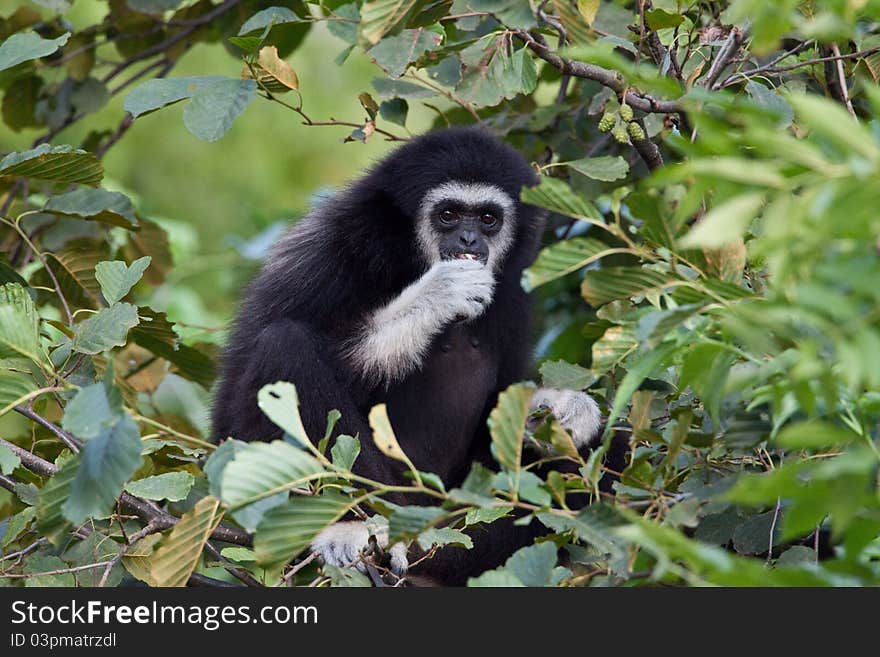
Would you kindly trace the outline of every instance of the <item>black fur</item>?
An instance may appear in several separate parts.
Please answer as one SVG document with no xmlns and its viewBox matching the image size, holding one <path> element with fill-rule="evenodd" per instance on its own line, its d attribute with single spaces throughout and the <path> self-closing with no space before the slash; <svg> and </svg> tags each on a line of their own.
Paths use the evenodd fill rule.
<svg viewBox="0 0 880 657">
<path fill-rule="evenodd" d="M 387 303 L 428 269 L 416 246 L 415 217 L 425 192 L 447 181 L 482 182 L 499 186 L 513 199 L 518 199 L 521 188 L 538 182 L 530 166 L 519 154 L 482 130 L 457 128 L 424 135 L 404 145 L 344 191 L 324 203 L 279 243 L 263 270 L 246 294 L 223 357 L 221 380 L 214 407 L 213 428 L 216 439 L 269 440 L 279 437 L 279 431 L 256 406 L 256 394 L 264 384 L 284 380 L 296 383 L 304 426 L 313 439 L 324 434 L 327 412 L 334 408 L 343 413 L 336 432 L 361 436 L 361 452 L 354 470 L 387 483 L 403 483 L 400 465 L 383 457 L 372 443 L 366 416 L 372 405 L 386 401 L 392 425 L 403 448 L 419 469 L 439 474 L 449 487 L 459 484 L 474 460 L 491 464 L 486 419 L 501 390 L 527 376 L 530 359 L 529 301 L 520 284 L 521 271 L 534 260 L 543 223 L 539 210 L 516 201 L 516 238 L 498 277 L 493 300 L 483 315 L 467 325 L 454 324 L 435 340 L 421 370 L 387 388 L 363 383 L 341 356 L 342 347 L 370 312 Z M 423 564 L 419 572 L 445 584 L 463 584 L 467 577 L 498 565 L 517 548 L 530 543 L 544 529 L 495 523 L 486 531 L 476 532 L 474 550 L 447 549 Z"/>
</svg>

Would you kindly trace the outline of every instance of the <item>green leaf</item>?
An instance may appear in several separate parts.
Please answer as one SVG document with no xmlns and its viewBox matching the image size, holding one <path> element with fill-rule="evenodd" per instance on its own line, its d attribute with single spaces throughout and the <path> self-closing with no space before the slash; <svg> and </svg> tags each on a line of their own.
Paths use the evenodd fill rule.
<svg viewBox="0 0 880 657">
<path fill-rule="evenodd" d="M 295 22 L 301 22 L 301 19 L 292 11 L 288 8 L 279 6 L 273 6 L 259 11 L 249 18 L 242 26 L 238 33 L 241 36 L 279 24 Z"/>
<path fill-rule="evenodd" d="M 524 188 L 520 194 L 520 198 L 523 202 L 561 214 L 604 226 L 604 222 L 601 214 L 594 206 L 573 192 L 571 188 L 566 182 L 556 178 L 542 177 L 537 187 Z"/>
<path fill-rule="evenodd" d="M 90 518 L 106 517 L 112 513 L 115 507 L 116 498 L 120 495 L 126 482 L 130 479 L 141 464 L 141 445 L 139 428 L 130 416 L 125 415 L 119 422 L 103 431 L 96 437 L 86 442 L 80 454 L 80 464 L 70 486 L 70 496 L 62 506 L 63 516 L 73 524 L 79 524 Z"/>
<path fill-rule="evenodd" d="M 645 12 L 645 20 L 649 28 L 654 31 L 676 27 L 684 23 L 685 17 L 678 13 L 674 13 L 661 9 L 652 9 Z"/>
<path fill-rule="evenodd" d="M 587 302 L 594 306 L 599 306 L 617 299 L 625 299 L 636 296 L 661 292 L 681 282 L 679 278 L 670 273 L 635 267 L 611 267 L 602 269 L 590 271 L 585 275 L 581 288 L 582 295 Z"/>
<path fill-rule="evenodd" d="M 719 205 L 714 207 L 678 242 L 682 248 L 706 247 L 711 248 L 721 247 L 742 236 L 758 214 L 764 203 L 764 193 L 746 193 L 732 198 Z"/>
<path fill-rule="evenodd" d="M 361 449 L 359 439 L 343 434 L 338 436 L 334 445 L 331 451 L 333 465 L 345 471 L 350 471 Z"/>
<path fill-rule="evenodd" d="M 812 420 L 789 425 L 782 429 L 776 437 L 774 442 L 783 448 L 795 450 L 802 449 L 820 449 L 843 445 L 856 441 L 859 437 L 849 429 L 822 421 Z"/>
<path fill-rule="evenodd" d="M 628 401 L 644 380 L 651 374 L 670 356 L 675 352 L 678 347 L 675 343 L 666 343 L 649 352 L 642 354 L 631 366 L 618 388 L 606 425 L 606 435 L 613 430 L 613 425 L 620 416 Z"/>
<path fill-rule="evenodd" d="M 259 526 L 254 539 L 254 550 L 259 564 L 265 567 L 270 567 L 285 564 L 300 554 L 310 543 L 319 532 L 345 515 L 353 505 L 353 501 L 334 492 L 326 492 L 322 495 L 314 496 L 294 496 L 283 506 L 273 509 L 266 514 Z"/>
<path fill-rule="evenodd" d="M 39 317 L 32 301 L 26 290 L 20 284 L 8 283 L 0 287 L 0 358 L 24 357 L 36 363 L 47 365 L 49 361 L 40 343 L 39 328 Z"/>
<path fill-rule="evenodd" d="M 394 99 L 383 101 L 379 107 L 379 113 L 382 119 L 395 124 L 405 127 L 409 107 L 407 101 L 401 98 L 394 98 Z"/>
<path fill-rule="evenodd" d="M 58 463 L 60 469 L 53 475 L 49 479 L 40 490 L 37 505 L 37 529 L 41 536 L 45 537 L 56 547 L 68 538 L 66 530 L 69 524 L 62 511 L 62 507 L 67 501 L 71 494 L 71 485 L 78 472 L 81 461 L 81 454 L 69 456 L 62 462 Z"/>
<path fill-rule="evenodd" d="M 591 371 L 597 378 L 621 362 L 639 348 L 639 342 L 635 337 L 632 326 L 616 325 L 608 328 L 599 340 L 592 345 L 592 364 Z"/>
<path fill-rule="evenodd" d="M 529 411 L 529 404 L 534 390 L 531 384 L 514 384 L 500 394 L 495 408 L 491 411 L 488 421 L 491 437 L 491 450 L 494 457 L 509 474 L 512 493 L 518 491 L 524 433 Z"/>
<path fill-rule="evenodd" d="M 135 11 L 150 14 L 159 14 L 176 8 L 181 4 L 183 0 L 126 0 L 129 7 Z"/>
<path fill-rule="evenodd" d="M 442 36 L 436 32 L 423 28 L 405 30 L 398 35 L 384 38 L 367 52 L 375 62 L 393 78 L 399 78 L 404 74 L 409 64 L 419 59 L 425 52 L 437 49 L 442 41 Z"/>
<path fill-rule="evenodd" d="M 392 544 L 402 540 L 414 538 L 437 522 L 444 514 L 442 509 L 432 507 L 416 506 L 403 506 L 395 509 L 388 521 L 389 543 Z"/>
<path fill-rule="evenodd" d="M 363 588 L 372 587 L 372 583 L 368 577 L 353 568 L 342 568 L 326 564 L 322 568 L 323 574 L 329 577 L 331 582 L 331 587 L 358 587 Z"/>
<path fill-rule="evenodd" d="M 105 261 L 97 264 L 95 270 L 95 277 L 101 287 L 102 293 L 108 304 L 113 304 L 123 299 L 131 289 L 141 278 L 151 261 L 151 256 L 145 256 L 135 261 L 129 266 L 123 261 Z"/>
<path fill-rule="evenodd" d="M 310 443 L 299 413 L 299 401 L 295 385 L 288 382 L 278 382 L 263 386 L 258 393 L 258 406 L 272 422 L 282 429 L 295 443 L 304 448 L 308 447 Z"/>
<path fill-rule="evenodd" d="M 229 79 L 219 76 L 201 76 L 195 77 L 160 78 L 149 80 L 137 86 L 126 95 L 123 105 L 124 110 L 128 112 L 135 118 L 174 103 L 190 98 L 199 90 L 209 85 Z"/>
<path fill-rule="evenodd" d="M 361 19 L 359 26 L 360 35 L 370 44 L 376 44 L 387 34 L 393 31 L 395 27 L 417 7 L 424 4 L 424 0 L 368 0 L 361 7 L 360 11 Z"/>
<path fill-rule="evenodd" d="M 81 388 L 66 406 L 62 421 L 62 427 L 79 438 L 86 440 L 96 438 L 121 420 L 123 416 L 123 401 L 119 389 L 112 386 L 107 386 L 103 381 Z"/>
<path fill-rule="evenodd" d="M 536 28 L 537 23 L 529 3 L 521 0 L 468 0 L 467 5 L 471 11 L 492 13 L 502 24 L 508 27 L 529 30 Z"/>
<path fill-rule="evenodd" d="M 810 94 L 790 94 L 787 99 L 794 108 L 799 121 L 806 126 L 815 134 L 823 137 L 833 144 L 844 153 L 857 153 L 875 164 L 880 158 L 880 148 L 869 130 L 853 117 L 837 102 Z"/>
<path fill-rule="evenodd" d="M 552 583 L 553 573 L 557 559 L 557 549 L 554 543 L 548 541 L 522 548 L 516 552 L 506 561 L 504 568 L 514 574 L 524 585 L 536 587 L 548 586 Z"/>
<path fill-rule="evenodd" d="M 44 207 L 43 212 L 64 216 L 78 217 L 86 220 L 97 221 L 130 229 L 138 225 L 133 206 L 129 198 L 118 192 L 111 192 L 101 189 L 88 189 L 84 188 L 56 196 L 50 197 Z"/>
<path fill-rule="evenodd" d="M 26 177 L 64 183 L 76 183 L 97 186 L 103 178 L 103 167 L 94 154 L 67 145 L 53 146 L 43 144 L 28 151 L 10 153 L 0 161 L 0 176 Z"/>
<path fill-rule="evenodd" d="M 610 182 L 625 178 L 629 171 L 629 165 L 621 156 L 601 156 L 599 157 L 589 157 L 565 163 L 567 166 L 594 180 Z"/>
<path fill-rule="evenodd" d="M 550 388 L 577 390 L 584 390 L 595 382 L 596 378 L 591 371 L 578 365 L 559 360 L 560 361 L 548 361 L 542 364 L 539 371 L 542 377 L 543 385 Z"/>
<path fill-rule="evenodd" d="M 109 350 L 116 346 L 125 346 L 127 339 L 128 331 L 138 324 L 137 308 L 129 303 L 118 302 L 109 307 L 102 309 L 95 315 L 78 324 L 75 328 L 75 335 L 73 341 L 72 348 L 79 353 L 96 354 Z"/>
<path fill-rule="evenodd" d="M 24 573 L 34 575 L 25 579 L 25 587 L 36 587 L 42 588 L 55 587 L 76 587 L 76 580 L 73 573 L 69 572 L 47 575 L 42 575 L 38 573 L 69 569 L 70 565 L 57 556 L 44 554 L 37 554 L 30 557 L 26 562 Z"/>
<path fill-rule="evenodd" d="M 0 547 L 5 552 L 7 547 L 17 539 L 19 535 L 23 532 L 35 517 L 36 507 L 29 506 L 10 517 L 5 533 L 0 543 Z M 0 448 L 1 453 L 3 448 Z"/>
<path fill-rule="evenodd" d="M 746 85 L 745 90 L 752 98 L 755 103 L 760 107 L 771 113 L 779 116 L 779 127 L 786 128 L 792 123 L 794 116 L 794 112 L 790 104 L 780 95 L 757 80 L 751 79 Z"/>
<path fill-rule="evenodd" d="M 241 114 L 256 94 L 257 86 L 255 81 L 251 79 L 234 80 L 230 79 L 222 79 L 208 84 L 196 90 L 191 101 L 185 108 L 183 118 L 185 126 L 194 136 L 207 141 L 215 141 L 227 132 L 236 118 Z"/>
<path fill-rule="evenodd" d="M 401 80 L 397 80 L 385 78 L 373 78 L 372 84 L 376 92 L 379 97 L 406 98 L 410 99 L 429 98 L 437 95 L 437 92 L 421 85 Z"/>
<path fill-rule="evenodd" d="M 182 471 L 175 471 L 149 477 L 128 483 L 125 487 L 126 491 L 135 496 L 151 500 L 181 501 L 187 497 L 195 481 L 194 477 L 190 473 Z"/>
<path fill-rule="evenodd" d="M 698 344 L 691 347 L 685 355 L 680 374 L 680 387 L 690 386 L 701 399 L 705 408 L 716 423 L 720 421 L 721 404 L 726 383 L 732 366 L 736 359 L 734 354 L 713 344 Z"/>
<path fill-rule="evenodd" d="M 467 587 L 511 588 L 514 587 L 524 587 L 525 585 L 511 572 L 503 568 L 494 570 L 487 571 L 475 578 L 468 578 Z"/>
<path fill-rule="evenodd" d="M 16 468 L 20 465 L 20 458 L 10 449 L 4 445 L 0 444 L 0 473 L 7 475 L 11 475 Z"/>
<path fill-rule="evenodd" d="M 307 452 L 279 439 L 270 443 L 252 443 L 237 451 L 233 459 L 222 471 L 222 499 L 239 522 L 247 522 L 249 527 L 256 527 L 267 509 L 284 503 L 289 490 L 304 486 L 324 471 L 321 464 Z M 248 508 L 260 502 L 258 507 Z"/>
<path fill-rule="evenodd" d="M 29 31 L 14 34 L 0 44 L 0 71 L 10 68 L 21 63 L 50 55 L 66 44 L 70 36 L 69 31 L 54 39 L 44 39 L 35 32 Z"/>
<path fill-rule="evenodd" d="M 225 467 L 234 459 L 237 454 L 247 448 L 247 443 L 233 439 L 226 439 L 214 450 L 205 462 L 203 469 L 208 479 L 209 485 L 209 494 L 220 499 L 225 499 L 222 494 L 222 478 Z"/>
<path fill-rule="evenodd" d="M 446 546 L 448 545 L 461 547 L 467 549 L 471 549 L 473 545 L 472 539 L 466 534 L 458 530 L 447 527 L 440 528 L 431 528 L 424 531 L 418 535 L 417 541 L 420 547 L 425 550 L 429 550 L 434 546 Z"/>
<path fill-rule="evenodd" d="M 530 291 L 542 285 L 576 271 L 600 259 L 606 255 L 628 251 L 624 249 L 610 249 L 607 244 L 595 239 L 586 237 L 576 237 L 552 244 L 542 249 L 534 263 L 523 272 L 522 285 L 526 291 Z"/>
</svg>

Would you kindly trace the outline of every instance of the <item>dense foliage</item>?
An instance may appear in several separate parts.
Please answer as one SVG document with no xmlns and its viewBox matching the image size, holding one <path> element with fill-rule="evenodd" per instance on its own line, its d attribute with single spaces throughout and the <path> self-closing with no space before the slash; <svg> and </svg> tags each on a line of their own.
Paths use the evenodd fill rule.
<svg viewBox="0 0 880 657">
<path fill-rule="evenodd" d="M 549 527 L 548 539 L 519 551 L 502 567 L 471 581 L 472 585 L 855 585 L 880 583 L 880 258 L 880 2 L 873 0 L 696 1 L 688 0 L 385 0 L 317 2 L 110 0 L 104 20 L 73 32 L 64 17 L 71 0 L 35 0 L 0 21 L 0 84 L 3 122 L 9 130 L 42 129 L 32 148 L 2 154 L 0 172 L 0 582 L 11 586 L 115 585 L 133 578 L 157 586 L 239 580 L 249 585 L 397 585 L 377 553 L 368 574 L 321 566 L 303 552 L 317 531 L 352 510 L 374 512 L 393 539 L 467 549 L 471 539 L 460 530 L 518 512 Z M 279 120 L 344 131 L 339 149 L 363 148 L 358 142 L 406 139 L 409 109 L 422 105 L 436 114 L 436 126 L 480 122 L 526 153 L 543 177 L 521 198 L 552 213 L 545 247 L 522 281 L 538 300 L 543 322 L 538 383 L 591 391 L 612 420 L 631 427 L 631 457 L 613 496 L 600 496 L 601 448 L 572 475 L 552 473 L 544 480 L 520 463 L 525 440 L 550 441 L 560 458 L 580 460 L 566 433 L 551 417 L 534 435 L 524 435 L 532 383 L 508 388 L 489 420 L 498 472 L 475 465 L 462 487 L 447 491 L 434 475 L 413 470 L 410 490 L 435 499 L 435 505 L 398 507 L 382 500 L 387 486 L 351 474 L 362 441 L 373 439 L 388 456 L 407 462 L 381 405 L 369 415 L 374 436 L 332 436 L 333 413 L 325 436 L 304 436 L 293 386 L 283 381 L 259 391 L 260 406 L 287 436 L 270 444 L 208 443 L 202 410 L 215 374 L 215 344 L 145 302 L 175 269 L 167 233 L 125 194 L 104 188 L 102 158 L 141 116 L 182 101 L 184 126 L 199 140 L 219 140 L 251 103 L 273 102 Z M 366 51 L 377 67 L 371 90 L 338 89 L 358 99 L 364 115 L 355 122 L 311 115 L 298 79 L 298 48 L 320 22 L 338 39 L 340 64 L 355 50 Z M 200 42 L 220 43 L 242 64 L 241 76 L 173 76 L 177 61 Z M 54 143 L 59 132 L 90 117 L 115 95 L 125 96 L 117 129 L 90 132 L 81 144 Z M 568 495 L 594 495 L 585 511 L 569 510 Z"/>
</svg>

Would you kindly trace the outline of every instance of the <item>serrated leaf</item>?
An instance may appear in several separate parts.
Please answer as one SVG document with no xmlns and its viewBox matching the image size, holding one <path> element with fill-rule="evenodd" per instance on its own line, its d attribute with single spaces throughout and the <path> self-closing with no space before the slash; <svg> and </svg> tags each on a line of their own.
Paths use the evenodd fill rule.
<svg viewBox="0 0 880 657">
<path fill-rule="evenodd" d="M 118 302 L 109 307 L 102 309 L 95 315 L 76 325 L 72 348 L 79 353 L 92 354 L 97 354 L 126 344 L 128 331 L 138 324 L 137 308 L 129 303 Z"/>
<path fill-rule="evenodd" d="M 447 527 L 440 528 L 431 528 L 418 535 L 417 541 L 420 547 L 425 550 L 429 550 L 435 545 L 440 547 L 449 545 L 461 547 L 467 549 L 471 549 L 473 545 L 472 539 L 466 534 L 458 530 Z"/>
<path fill-rule="evenodd" d="M 10 517 L 5 533 L 0 543 L 0 547 L 5 552 L 7 547 L 17 539 L 20 534 L 24 531 L 34 518 L 36 511 L 35 507 L 29 506 Z"/>
<path fill-rule="evenodd" d="M 0 370 L 0 417 L 11 410 L 15 405 L 25 398 L 31 393 L 38 389 L 33 377 L 21 372 L 6 370 Z"/>
<path fill-rule="evenodd" d="M 681 283 L 680 279 L 673 274 L 635 267 L 611 267 L 587 272 L 582 283 L 581 292 L 585 300 L 593 306 L 599 306 L 617 299 L 625 299 L 636 296 L 659 292 Z"/>
<path fill-rule="evenodd" d="M 135 118 L 174 103 L 190 98 L 199 90 L 211 84 L 228 79 L 221 76 L 199 76 L 194 77 L 160 78 L 149 80 L 137 86 L 126 95 L 123 105 L 124 110 L 128 112 Z"/>
<path fill-rule="evenodd" d="M 63 295 L 69 304 L 87 308 L 99 308 L 103 306 L 103 300 L 100 290 L 100 286 L 95 277 L 95 268 L 97 263 L 109 257 L 109 244 L 103 241 L 78 239 L 68 243 L 58 252 L 46 254 L 47 265 L 58 281 Z M 34 284 L 52 287 L 54 282 L 45 270 L 38 270 L 33 279 Z"/>
<path fill-rule="evenodd" d="M 542 249 L 534 263 L 523 272 L 522 285 L 526 291 L 531 291 L 539 286 L 578 270 L 610 254 L 627 252 L 627 249 L 617 249 L 609 248 L 607 244 L 595 239 L 586 237 L 576 237 L 552 244 Z"/>
<path fill-rule="evenodd" d="M 124 489 L 131 494 L 145 499 L 154 500 L 180 501 L 186 498 L 195 481 L 194 477 L 190 473 L 183 471 L 174 471 L 129 482 Z"/>
<path fill-rule="evenodd" d="M 263 30 L 267 27 L 285 23 L 300 22 L 301 20 L 293 11 L 286 7 L 278 6 L 273 6 L 259 11 L 249 18 L 242 26 L 239 31 L 239 36 L 245 35 L 259 30 Z"/>
<path fill-rule="evenodd" d="M 620 416 L 629 399 L 645 379 L 671 355 L 675 352 L 678 347 L 675 343 L 668 343 L 659 346 L 655 349 L 642 355 L 632 363 L 616 392 L 613 404 L 608 417 L 606 427 L 606 433 L 612 431 L 614 423 Z"/>
<path fill-rule="evenodd" d="M 361 449 L 359 439 L 343 434 L 338 436 L 334 445 L 331 449 L 332 462 L 334 466 L 346 471 L 350 471 Z"/>
<path fill-rule="evenodd" d="M 385 78 L 373 78 L 372 84 L 378 96 L 385 98 L 405 98 L 412 99 L 427 98 L 436 96 L 438 92 L 417 84 L 401 80 L 396 80 Z"/>
<path fill-rule="evenodd" d="M 23 287 L 14 283 L 8 283 L 0 287 L 0 358 L 24 357 L 36 363 L 47 366 L 49 362 L 40 342 L 39 329 L 39 316 L 29 295 Z"/>
<path fill-rule="evenodd" d="M 0 176 L 26 177 L 57 182 L 86 184 L 94 187 L 100 184 L 103 177 L 103 167 L 94 154 L 67 145 L 53 146 L 43 144 L 28 151 L 10 153 L 0 161 Z"/>
<path fill-rule="evenodd" d="M 395 509 L 388 520 L 389 543 L 393 544 L 399 541 L 414 538 L 434 524 L 444 513 L 442 509 L 432 507 L 416 506 L 402 506 Z"/>
<path fill-rule="evenodd" d="M 105 261 L 97 264 L 95 270 L 95 277 L 101 287 L 102 292 L 108 304 L 112 304 L 123 299 L 135 284 L 140 280 L 151 261 L 150 256 L 145 256 L 135 261 L 129 266 L 123 261 Z"/>
<path fill-rule="evenodd" d="M 254 549 L 259 565 L 269 567 L 285 564 L 300 554 L 321 530 L 343 517 L 353 507 L 353 501 L 335 492 L 328 492 L 318 496 L 294 496 L 283 506 L 273 509 L 267 513 L 258 527 L 254 540 Z"/>
<path fill-rule="evenodd" d="M 511 483 L 510 490 L 515 493 L 518 489 L 524 434 L 529 411 L 529 405 L 535 386 L 528 384 L 514 384 L 500 394 L 496 405 L 489 415 L 488 424 L 491 436 L 491 448 L 493 456 L 507 472 Z"/>
<path fill-rule="evenodd" d="M 89 440 L 97 437 L 117 423 L 123 416 L 123 401 L 119 389 L 111 386 L 108 391 L 108 387 L 103 381 L 81 388 L 66 406 L 62 421 L 62 427 L 79 438 Z"/>
<path fill-rule="evenodd" d="M 330 578 L 331 587 L 354 587 L 365 588 L 372 587 L 372 583 L 368 577 L 353 568 L 343 568 L 325 564 L 322 568 L 323 574 Z"/>
<path fill-rule="evenodd" d="M 621 156 L 600 156 L 598 157 L 590 157 L 565 163 L 567 166 L 592 179 L 601 181 L 610 182 L 625 178 L 629 171 L 629 165 Z"/>
<path fill-rule="evenodd" d="M 442 35 L 424 28 L 405 30 L 398 35 L 384 38 L 367 52 L 381 68 L 392 78 L 399 78 L 404 74 L 409 64 L 419 59 L 423 53 L 438 48 L 442 40 Z"/>
<path fill-rule="evenodd" d="M 416 7 L 424 4 L 424 0 L 369 0 L 360 7 L 361 19 L 359 29 L 361 35 L 369 44 L 377 44 L 385 35 L 389 33 Z"/>
<path fill-rule="evenodd" d="M 50 55 L 66 44 L 70 35 L 69 31 L 54 39 L 44 39 L 33 31 L 15 33 L 0 44 L 0 71 L 13 67 L 21 63 Z"/>
<path fill-rule="evenodd" d="M 523 202 L 561 214 L 596 224 L 604 225 L 601 213 L 590 203 L 574 193 L 570 186 L 565 182 L 556 178 L 542 177 L 538 186 L 523 189 L 520 194 L 520 198 Z"/>
<path fill-rule="evenodd" d="M 63 194 L 50 197 L 44 207 L 43 212 L 64 216 L 76 217 L 87 220 L 96 221 L 131 229 L 139 224 L 133 206 L 129 198 L 122 193 L 107 191 L 103 189 L 90 189 L 82 188 Z"/>
<path fill-rule="evenodd" d="M 243 448 L 237 448 L 233 460 L 226 465 L 222 472 L 221 482 L 222 500 L 228 506 L 236 519 L 243 518 L 251 528 L 256 528 L 264 513 L 270 508 L 283 504 L 289 491 L 294 488 L 304 487 L 324 470 L 321 464 L 307 452 L 281 440 L 269 443 L 252 443 Z"/>
<path fill-rule="evenodd" d="M 90 518 L 105 517 L 113 512 L 117 497 L 121 494 L 124 485 L 140 466 L 142 459 L 139 427 L 130 416 L 125 415 L 119 422 L 103 431 L 96 437 L 86 442 L 80 454 L 79 466 L 70 486 L 70 496 L 62 506 L 64 517 L 72 523 L 79 524 Z"/>
<path fill-rule="evenodd" d="M 257 85 L 253 79 L 223 79 L 203 86 L 196 90 L 184 111 L 183 118 L 185 126 L 194 136 L 207 141 L 216 141 L 228 131 L 234 121 L 244 110 L 256 95 Z"/>
<path fill-rule="evenodd" d="M 591 371 L 578 365 L 559 360 L 560 361 L 547 361 L 540 366 L 540 372 L 544 386 L 559 389 L 583 390 L 590 386 L 597 379 Z"/>
<path fill-rule="evenodd" d="M 309 438 L 302 423 L 299 411 L 299 401 L 295 385 L 288 382 L 278 382 L 263 386 L 258 393 L 258 406 L 272 422 L 285 431 L 285 433 L 299 445 L 305 449 L 309 444 Z"/>
</svg>

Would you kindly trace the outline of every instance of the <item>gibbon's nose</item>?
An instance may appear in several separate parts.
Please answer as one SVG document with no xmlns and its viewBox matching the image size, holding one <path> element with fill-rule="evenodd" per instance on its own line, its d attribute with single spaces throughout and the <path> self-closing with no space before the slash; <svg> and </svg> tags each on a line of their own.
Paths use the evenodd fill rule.
<svg viewBox="0 0 880 657">
<path fill-rule="evenodd" d="M 465 246 L 470 247 L 475 245 L 477 240 L 477 236 L 475 231 L 469 230 L 463 230 L 460 234 L 460 242 Z"/>
</svg>

